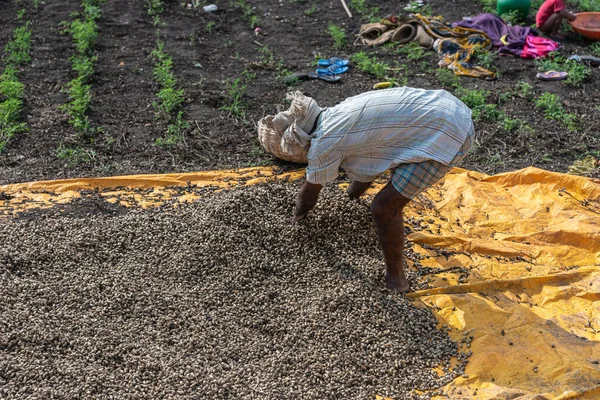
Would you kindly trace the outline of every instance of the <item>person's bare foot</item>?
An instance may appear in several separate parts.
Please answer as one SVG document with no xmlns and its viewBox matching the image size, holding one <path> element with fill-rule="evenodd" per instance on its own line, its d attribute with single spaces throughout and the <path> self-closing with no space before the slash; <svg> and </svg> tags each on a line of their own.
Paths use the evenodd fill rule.
<svg viewBox="0 0 600 400">
<path fill-rule="evenodd" d="M 410 291 L 409 282 L 405 279 L 402 280 L 396 277 L 391 277 L 387 275 L 386 276 L 386 287 L 391 290 L 395 292 L 402 293 L 406 293 Z"/>
<path fill-rule="evenodd" d="M 557 34 L 551 34 L 549 37 L 553 40 L 557 41 L 561 41 L 567 39 L 567 37 L 566 36 L 559 33 L 555 33 Z"/>
</svg>

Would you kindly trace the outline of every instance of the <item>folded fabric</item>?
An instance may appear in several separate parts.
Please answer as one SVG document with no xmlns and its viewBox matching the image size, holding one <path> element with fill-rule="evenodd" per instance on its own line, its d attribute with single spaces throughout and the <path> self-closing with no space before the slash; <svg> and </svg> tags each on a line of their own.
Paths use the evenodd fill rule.
<svg viewBox="0 0 600 400">
<path fill-rule="evenodd" d="M 441 67 L 445 67 L 453 71 L 456 75 L 492 79 L 496 77 L 495 73 L 484 68 L 474 65 L 471 61 L 476 50 L 480 52 L 489 51 L 492 46 L 491 40 L 484 32 L 470 28 L 458 27 L 451 27 L 445 24 L 441 17 L 436 17 L 428 18 L 416 13 L 415 17 L 420 21 L 423 28 L 430 36 L 436 38 L 433 47 L 438 53 L 441 61 L 437 64 Z"/>
<path fill-rule="evenodd" d="M 498 16 L 488 13 L 484 13 L 473 17 L 468 20 L 461 20 L 452 24 L 453 27 L 461 27 L 475 29 L 483 32 L 491 39 L 493 47 L 501 48 L 508 45 L 517 50 L 521 50 L 525 44 L 527 36 L 531 33 L 531 28 L 518 25 L 510 26 Z M 521 55 L 515 53 L 516 56 Z"/>
<path fill-rule="evenodd" d="M 550 53 L 559 49 L 560 48 L 560 44 L 550 39 L 539 36 L 529 35 L 526 40 L 525 46 L 524 47 L 520 54 L 521 58 L 530 59 L 534 59 L 546 57 Z"/>
<path fill-rule="evenodd" d="M 362 44 L 370 46 L 380 45 L 388 41 L 393 34 L 393 30 L 390 30 L 387 25 L 380 23 L 371 23 L 367 24 L 363 24 L 361 27 L 356 39 L 355 44 Z"/>
<path fill-rule="evenodd" d="M 533 30 L 529 27 L 517 25 L 510 26 L 501 18 L 495 15 L 487 13 L 483 13 L 469 19 L 456 22 L 451 25 L 454 27 L 461 27 L 475 29 L 485 32 L 492 42 L 493 47 L 497 48 L 499 55 L 510 55 L 525 58 L 537 58 L 544 57 L 549 53 L 558 49 L 559 47 L 558 43 L 548 39 L 537 36 Z"/>
<path fill-rule="evenodd" d="M 379 23 L 363 24 L 356 38 L 355 44 L 364 44 L 370 46 L 382 45 L 387 42 L 396 42 L 400 44 L 406 44 L 416 40 L 422 47 L 431 48 L 434 40 L 423 27 L 419 20 L 410 20 L 402 23 L 395 18 L 391 21 L 388 17 Z"/>
</svg>

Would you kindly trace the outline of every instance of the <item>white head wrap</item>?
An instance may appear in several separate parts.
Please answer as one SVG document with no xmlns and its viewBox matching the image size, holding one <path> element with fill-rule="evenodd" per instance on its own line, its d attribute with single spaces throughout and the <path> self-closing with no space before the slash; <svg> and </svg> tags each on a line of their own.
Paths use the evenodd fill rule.
<svg viewBox="0 0 600 400">
<path fill-rule="evenodd" d="M 282 134 L 281 141 L 281 147 L 285 152 L 294 144 L 303 147 L 307 147 L 312 139 L 310 133 L 314 125 L 317 118 L 322 110 L 313 98 L 303 95 L 300 91 L 287 94 L 287 99 L 292 100 L 290 107 L 287 111 L 281 112 L 274 117 L 273 122 L 278 133 Z"/>
</svg>

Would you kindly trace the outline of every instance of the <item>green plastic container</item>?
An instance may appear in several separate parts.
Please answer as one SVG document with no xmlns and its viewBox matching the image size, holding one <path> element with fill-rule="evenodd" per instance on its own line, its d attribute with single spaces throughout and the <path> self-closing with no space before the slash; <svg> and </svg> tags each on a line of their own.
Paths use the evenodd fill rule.
<svg viewBox="0 0 600 400">
<path fill-rule="evenodd" d="M 504 14 L 509 13 L 515 10 L 519 12 L 520 17 L 524 20 L 528 17 L 531 5 L 530 0 L 497 0 L 497 12 L 500 17 Z"/>
</svg>

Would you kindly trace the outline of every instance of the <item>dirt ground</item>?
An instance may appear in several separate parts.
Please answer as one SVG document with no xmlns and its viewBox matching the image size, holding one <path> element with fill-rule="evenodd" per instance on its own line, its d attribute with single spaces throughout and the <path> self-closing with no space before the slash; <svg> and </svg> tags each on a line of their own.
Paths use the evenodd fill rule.
<svg viewBox="0 0 600 400">
<path fill-rule="evenodd" d="M 166 1 L 161 17 L 163 25 L 155 27 L 143 1 L 109 0 L 102 5 L 102 17 L 98 20 L 97 63 L 92 85 L 93 95 L 89 117 L 93 125 L 102 129 L 92 141 L 81 138 L 68 123 L 68 116 L 58 108 L 67 101 L 63 86 L 75 77 L 68 58 L 74 51 L 71 37 L 61 33 L 60 22 L 70 20 L 70 14 L 80 10 L 80 1 L 70 0 L 58 1 L 48 0 L 35 9 L 32 2 L 8 2 L 0 17 L 0 46 L 4 46 L 18 22 L 15 15 L 24 6 L 33 28 L 31 62 L 22 68 L 19 78 L 25 85 L 25 119 L 31 130 L 16 137 L 0 157 L 0 184 L 48 179 L 200 170 L 273 164 L 289 167 L 298 167 L 275 159 L 262 151 L 256 136 L 256 121 L 264 115 L 276 112 L 290 88 L 281 82 L 281 68 L 292 72 L 313 70 L 317 57 L 348 57 L 357 52 L 364 51 L 391 65 L 407 65 L 403 72 L 410 87 L 441 88 L 442 84 L 436 74 L 438 55 L 430 50 L 424 60 L 431 68 L 423 68 L 423 61 L 413 62 L 383 47 L 370 48 L 351 44 L 363 21 L 357 11 L 350 20 L 339 1 L 268 0 L 248 2 L 258 19 L 263 34 L 256 36 L 239 6 L 223 1 L 215 1 L 220 10 L 211 14 L 180 1 Z M 516 97 L 498 106 L 510 117 L 526 120 L 534 130 L 526 132 L 505 132 L 495 123 L 477 122 L 477 145 L 461 166 L 491 174 L 533 165 L 550 170 L 565 172 L 570 165 L 588 152 L 597 151 L 600 134 L 598 112 L 600 70 L 594 69 L 590 78 L 577 88 L 562 82 L 537 82 L 534 61 L 496 56 L 493 62 L 500 75 L 495 82 L 466 77 L 460 78 L 460 85 L 469 89 L 485 89 L 492 92 L 492 99 L 511 90 L 521 81 L 532 85 L 534 97 L 548 91 L 559 95 L 567 111 L 578 116 L 580 129 L 571 133 L 559 122 L 546 119 L 531 99 Z M 167 123 L 157 118 L 152 103 L 159 88 L 153 80 L 151 52 L 156 47 L 157 29 L 166 51 L 173 58 L 175 75 L 185 92 L 184 117 L 190 124 L 183 142 L 174 148 L 156 147 L 155 140 L 165 134 Z M 314 98 L 322 105 L 331 107 L 345 98 L 371 89 L 377 79 L 353 68 L 336 85 L 313 79 L 293 86 Z M 482 13 L 481 3 L 464 0 L 446 1 L 433 0 L 429 3 L 435 15 L 442 15 L 448 23 Z M 244 117 L 235 117 L 221 109 L 229 100 L 228 85 L 240 76 L 247 87 L 242 96 Z M 366 2 L 369 8 L 379 7 L 377 15 L 402 14 L 405 4 L 380 0 Z M 61 145 L 83 150 L 88 155 L 89 161 L 73 162 L 57 157 L 57 148 Z M 563 42 L 563 54 L 588 54 L 590 42 L 574 37 Z M 336 49 L 332 38 L 325 28 L 331 23 L 345 30 L 349 43 L 341 49 Z M 268 48 L 276 62 L 267 63 L 262 49 Z"/>
</svg>

